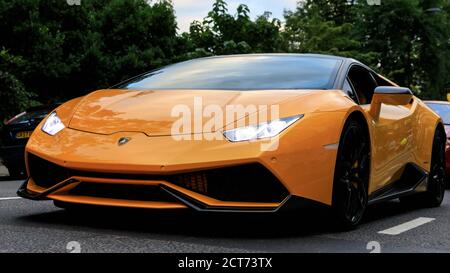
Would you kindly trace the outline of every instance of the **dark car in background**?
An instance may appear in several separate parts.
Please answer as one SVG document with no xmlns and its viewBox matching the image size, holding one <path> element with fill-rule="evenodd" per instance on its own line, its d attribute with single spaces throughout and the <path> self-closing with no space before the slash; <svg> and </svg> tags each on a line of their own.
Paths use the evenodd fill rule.
<svg viewBox="0 0 450 273">
<path fill-rule="evenodd" d="M 54 109 L 60 105 L 58 104 L 54 104 L 52 105 L 40 106 L 27 109 L 26 111 L 17 115 L 6 122 L 0 131 L 0 162 L 9 170 L 10 177 L 19 178 L 25 177 L 26 173 L 24 159 L 24 150 L 27 142 L 32 133 L 39 123 Z"/>
<path fill-rule="evenodd" d="M 450 102 L 444 101 L 425 101 L 426 105 L 428 106 L 440 116 L 444 124 L 445 130 L 447 135 L 446 156 L 446 171 L 448 182 L 449 187 L 450 185 L 450 131 Z"/>
</svg>

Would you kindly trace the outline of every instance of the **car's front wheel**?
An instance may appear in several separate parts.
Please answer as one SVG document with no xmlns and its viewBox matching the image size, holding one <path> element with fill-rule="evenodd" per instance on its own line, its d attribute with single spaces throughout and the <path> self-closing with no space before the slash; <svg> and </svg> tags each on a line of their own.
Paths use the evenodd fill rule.
<svg viewBox="0 0 450 273">
<path fill-rule="evenodd" d="M 335 221 L 339 228 L 346 229 L 350 229 L 356 227 L 360 222 L 366 210 L 368 202 L 368 185 L 370 169 L 370 144 L 369 139 L 363 127 L 355 120 L 351 119 L 345 124 L 339 145 L 333 187 L 333 202 L 332 207 Z"/>
</svg>

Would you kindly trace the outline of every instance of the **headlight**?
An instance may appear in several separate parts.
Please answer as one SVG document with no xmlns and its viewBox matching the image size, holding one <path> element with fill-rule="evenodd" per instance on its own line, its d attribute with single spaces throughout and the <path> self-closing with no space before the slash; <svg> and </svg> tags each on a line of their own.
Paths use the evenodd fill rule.
<svg viewBox="0 0 450 273">
<path fill-rule="evenodd" d="M 229 130 L 224 132 L 225 137 L 230 141 L 234 142 L 245 141 L 275 137 L 291 125 L 303 117 L 305 115 L 300 115 L 271 121 L 252 126 L 245 127 Z"/>
<path fill-rule="evenodd" d="M 58 117 L 56 112 L 52 112 L 47 118 L 43 126 L 42 127 L 42 131 L 48 134 L 53 136 L 65 128 L 65 126 L 62 122 L 60 118 Z"/>
</svg>

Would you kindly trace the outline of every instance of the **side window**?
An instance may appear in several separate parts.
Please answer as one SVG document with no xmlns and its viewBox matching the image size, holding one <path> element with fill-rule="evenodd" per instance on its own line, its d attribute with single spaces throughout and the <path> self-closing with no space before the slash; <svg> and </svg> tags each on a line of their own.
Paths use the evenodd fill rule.
<svg viewBox="0 0 450 273">
<path fill-rule="evenodd" d="M 346 94 L 354 101 L 358 104 L 359 104 L 359 102 L 358 97 L 357 97 L 353 87 L 352 87 L 351 83 L 350 83 L 348 78 L 346 78 L 344 82 L 343 90 L 345 94 Z"/>
<path fill-rule="evenodd" d="M 359 100 L 360 104 L 364 105 L 365 104 L 370 104 L 372 99 L 375 88 L 378 86 L 370 71 L 361 66 L 355 65 L 350 68 L 350 70 L 348 74 L 348 78 L 352 85 Z"/>
</svg>

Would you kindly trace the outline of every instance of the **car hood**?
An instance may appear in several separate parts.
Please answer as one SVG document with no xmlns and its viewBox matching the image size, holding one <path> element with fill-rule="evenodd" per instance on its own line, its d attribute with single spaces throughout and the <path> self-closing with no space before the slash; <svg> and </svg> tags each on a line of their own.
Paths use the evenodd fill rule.
<svg viewBox="0 0 450 273">
<path fill-rule="evenodd" d="M 223 112 L 229 106 L 269 106 L 312 93 L 312 91 L 304 90 L 275 90 L 253 91 L 207 90 L 159 90 L 155 91 L 110 89 L 96 91 L 83 98 L 77 106 L 69 123 L 69 128 L 100 134 L 111 134 L 119 132 L 143 132 L 150 136 L 161 136 L 170 135 L 173 124 L 181 118 L 180 113 L 189 109 L 191 114 L 192 133 L 208 133 L 222 128 L 203 129 L 202 126 L 193 126 L 195 121 L 194 114 L 194 104 L 204 106 L 196 109 L 205 110 L 205 107 L 214 105 L 214 109 L 219 109 Z M 202 124 L 206 123 L 210 118 L 199 114 Z M 226 120 L 227 124 L 235 121 L 239 117 L 235 115 L 234 119 Z"/>
</svg>

